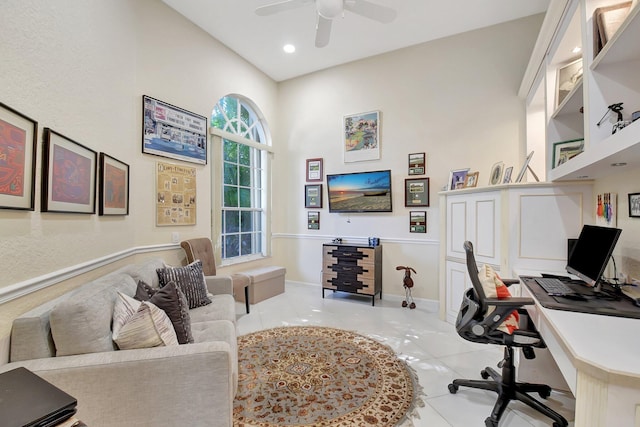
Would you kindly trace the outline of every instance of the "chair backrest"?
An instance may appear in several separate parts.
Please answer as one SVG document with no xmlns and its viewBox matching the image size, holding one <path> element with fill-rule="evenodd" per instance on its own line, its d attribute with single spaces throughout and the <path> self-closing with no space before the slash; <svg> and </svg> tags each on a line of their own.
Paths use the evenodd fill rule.
<svg viewBox="0 0 640 427">
<path fill-rule="evenodd" d="M 181 246 L 185 251 L 188 263 L 198 260 L 202 261 L 203 272 L 205 276 L 216 276 L 216 270 L 215 259 L 212 242 L 209 238 L 196 238 L 187 240 L 181 242 Z"/>
<path fill-rule="evenodd" d="M 463 245 L 466 255 L 466 261 L 468 273 L 477 299 L 476 301 L 480 307 L 479 313 L 485 313 L 487 308 L 486 301 L 486 295 L 479 278 L 479 273 L 475 259 L 473 249 L 473 244 L 469 241 L 465 241 Z"/>
</svg>

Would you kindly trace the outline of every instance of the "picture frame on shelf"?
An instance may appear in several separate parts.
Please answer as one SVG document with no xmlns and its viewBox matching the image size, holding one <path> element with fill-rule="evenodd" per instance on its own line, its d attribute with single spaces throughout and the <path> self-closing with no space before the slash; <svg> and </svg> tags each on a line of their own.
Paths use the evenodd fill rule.
<svg viewBox="0 0 640 427">
<path fill-rule="evenodd" d="M 515 167 L 511 166 L 505 169 L 503 181 L 502 183 L 505 184 L 511 183 L 511 180 L 513 169 Z"/>
<path fill-rule="evenodd" d="M 496 185 L 501 183 L 504 170 L 504 162 L 500 161 L 495 163 L 494 164 L 491 169 L 490 176 L 489 185 Z"/>
<path fill-rule="evenodd" d="M 343 138 L 344 160 L 345 163 L 380 159 L 380 135 L 379 131 L 380 125 L 380 111 L 372 111 L 344 116 L 343 121 Z"/>
<path fill-rule="evenodd" d="M 309 211 L 308 214 L 308 229 L 315 230 L 319 230 L 320 228 L 320 212 L 318 211 Z"/>
<path fill-rule="evenodd" d="M 99 155 L 100 171 L 99 176 L 98 209 L 99 215 L 129 215 L 129 165 L 101 152 Z"/>
<path fill-rule="evenodd" d="M 413 178 L 411 179 L 405 179 L 405 207 L 428 207 L 430 202 L 429 197 L 429 178 Z"/>
<path fill-rule="evenodd" d="M 552 169 L 556 168 L 584 151 L 584 138 L 553 143 L 552 165 Z"/>
<path fill-rule="evenodd" d="M 322 208 L 322 184 L 314 184 L 312 185 L 305 185 L 305 208 Z"/>
<path fill-rule="evenodd" d="M 319 182 L 323 181 L 323 158 L 314 158 L 312 159 L 306 159 L 306 182 Z"/>
<path fill-rule="evenodd" d="M 470 168 L 463 168 L 459 169 L 451 170 L 449 174 L 448 186 L 447 190 L 452 190 L 464 188 L 465 180 Z"/>
<path fill-rule="evenodd" d="M 592 20 L 593 24 L 593 52 L 595 58 L 620 27 L 627 17 L 635 2 L 635 0 L 602 7 L 598 7 L 594 11 Z"/>
<path fill-rule="evenodd" d="M 640 193 L 629 193 L 628 196 L 628 207 L 629 217 L 638 218 L 640 218 Z"/>
<path fill-rule="evenodd" d="M 580 83 L 583 73 L 583 58 L 578 58 L 558 68 L 556 82 L 556 102 L 555 104 L 556 108 L 560 106 L 569 93 Z"/>
<path fill-rule="evenodd" d="M 465 178 L 464 188 L 472 188 L 477 186 L 478 182 L 479 173 L 477 170 L 476 172 L 468 173 Z"/>
<path fill-rule="evenodd" d="M 410 211 L 410 227 L 409 231 L 412 233 L 427 233 L 427 211 Z"/>
<path fill-rule="evenodd" d="M 426 172 L 426 153 L 422 152 L 423 153 L 410 153 L 408 156 L 408 175 L 424 175 Z"/>
<path fill-rule="evenodd" d="M 56 132 L 49 128 L 45 128 L 44 132 L 41 206 L 42 212 L 79 213 L 84 214 L 95 214 L 96 206 L 97 152 L 71 139 Z M 73 175 L 73 181 L 67 178 Z"/>
<path fill-rule="evenodd" d="M 533 156 L 534 152 L 533 149 L 526 157 L 522 167 L 521 168 L 519 172 L 515 181 L 513 182 L 518 183 L 519 183 L 523 180 L 527 170 L 528 169 L 531 171 L 537 182 L 538 178 L 530 167 L 529 164 Z"/>
<path fill-rule="evenodd" d="M 0 209 L 8 209 L 33 211 L 35 207 L 35 190 L 38 123 L 32 119 L 3 103 L 0 103 L 0 153 L 13 153 L 2 159 L 2 178 L 0 182 Z"/>
</svg>

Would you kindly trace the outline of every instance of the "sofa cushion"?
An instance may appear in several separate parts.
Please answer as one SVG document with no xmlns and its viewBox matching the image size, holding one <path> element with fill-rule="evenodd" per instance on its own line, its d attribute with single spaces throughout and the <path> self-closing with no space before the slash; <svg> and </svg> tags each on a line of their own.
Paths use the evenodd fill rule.
<svg viewBox="0 0 640 427">
<path fill-rule="evenodd" d="M 237 390 L 238 374 L 238 358 L 237 341 L 235 327 L 233 323 L 225 320 L 213 320 L 193 324 L 193 332 L 195 343 L 222 341 L 228 343 L 230 347 L 231 367 L 230 365 L 233 380 L 234 396 Z"/>
<path fill-rule="evenodd" d="M 177 337 L 170 319 L 164 311 L 153 304 L 145 301 L 140 301 L 118 292 L 114 308 L 112 338 L 121 350 L 127 349 L 148 348 L 160 346 L 178 345 Z"/>
<path fill-rule="evenodd" d="M 189 312 L 188 303 L 183 292 L 172 282 L 160 289 L 153 288 L 139 280 L 135 298 L 141 301 L 148 301 L 161 309 L 167 314 L 173 325 L 179 344 L 194 343 L 191 331 L 191 322 Z"/>
<path fill-rule="evenodd" d="M 119 270 L 120 271 L 131 276 L 136 283 L 140 280 L 155 288 L 159 288 L 159 280 L 157 272 L 157 269 L 166 267 L 164 260 L 160 258 L 150 258 L 139 264 L 131 264 L 126 266 Z"/>
<path fill-rule="evenodd" d="M 114 351 L 115 347 L 112 338 L 111 324 L 116 294 L 119 291 L 127 295 L 133 296 L 136 289 L 136 284 L 130 276 L 125 274 L 110 274 L 85 285 L 72 292 L 52 309 L 50 316 L 51 333 L 55 344 L 57 356 Z"/>
<path fill-rule="evenodd" d="M 211 303 L 211 299 L 207 295 L 207 291 L 201 261 L 198 260 L 183 267 L 168 267 L 156 269 L 159 280 L 159 288 L 166 286 L 170 282 L 174 282 L 185 295 L 189 304 L 190 309 L 203 306 Z"/>
<path fill-rule="evenodd" d="M 192 325 L 192 329 L 195 323 L 204 322 L 211 320 L 226 320 L 231 321 L 234 325 L 236 324 L 235 301 L 232 295 L 226 294 L 222 294 L 220 295 L 210 295 L 211 304 L 193 309 L 189 311 Z"/>
</svg>

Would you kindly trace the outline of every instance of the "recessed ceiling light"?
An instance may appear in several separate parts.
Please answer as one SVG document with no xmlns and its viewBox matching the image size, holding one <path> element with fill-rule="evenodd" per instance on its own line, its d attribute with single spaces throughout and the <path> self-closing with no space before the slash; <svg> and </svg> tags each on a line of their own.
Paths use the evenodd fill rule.
<svg viewBox="0 0 640 427">
<path fill-rule="evenodd" d="M 287 53 L 291 53 L 295 52 L 296 49 L 294 45 L 290 44 L 287 44 L 283 46 L 283 50 Z"/>
<path fill-rule="evenodd" d="M 581 47 L 579 46 L 577 46 L 573 48 L 572 53 L 577 53 L 581 52 Z"/>
</svg>

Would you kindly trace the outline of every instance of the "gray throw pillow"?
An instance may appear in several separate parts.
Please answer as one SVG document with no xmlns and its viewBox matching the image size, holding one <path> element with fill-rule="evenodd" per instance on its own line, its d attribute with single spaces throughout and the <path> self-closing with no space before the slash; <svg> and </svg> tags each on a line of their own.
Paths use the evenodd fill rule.
<svg viewBox="0 0 640 427">
<path fill-rule="evenodd" d="M 189 309 L 195 308 L 210 304 L 212 301 L 208 296 L 202 266 L 201 260 L 197 260 L 183 267 L 169 267 L 157 269 L 160 289 L 173 281 L 184 294 L 189 304 Z"/>
<path fill-rule="evenodd" d="M 141 301 L 148 301 L 160 308 L 167 314 L 173 325 L 179 344 L 193 343 L 194 341 L 191 329 L 191 323 L 188 305 L 186 298 L 183 292 L 172 282 L 160 289 L 155 289 L 148 285 L 142 281 L 138 281 L 135 298 Z"/>
</svg>

